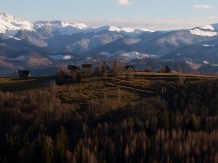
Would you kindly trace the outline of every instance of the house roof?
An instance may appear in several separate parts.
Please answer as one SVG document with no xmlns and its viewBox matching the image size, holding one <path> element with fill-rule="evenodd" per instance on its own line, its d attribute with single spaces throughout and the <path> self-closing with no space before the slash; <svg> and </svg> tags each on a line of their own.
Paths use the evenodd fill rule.
<svg viewBox="0 0 218 163">
<path fill-rule="evenodd" d="M 28 70 L 19 70 L 18 74 L 30 74 L 30 71 Z"/>
<path fill-rule="evenodd" d="M 134 69 L 133 68 L 133 65 L 125 65 L 126 70 L 130 68 Z"/>
<path fill-rule="evenodd" d="M 71 70 L 80 70 L 80 68 L 75 65 L 68 65 L 68 69 Z"/>
<path fill-rule="evenodd" d="M 163 68 L 168 71 L 171 71 L 173 69 L 169 68 L 171 67 L 165 66 Z"/>
<path fill-rule="evenodd" d="M 92 64 L 82 64 L 82 67 L 85 68 L 92 68 Z"/>
<path fill-rule="evenodd" d="M 170 67 L 166 66 L 163 67 L 167 69 L 169 70 L 172 70 Z"/>
</svg>

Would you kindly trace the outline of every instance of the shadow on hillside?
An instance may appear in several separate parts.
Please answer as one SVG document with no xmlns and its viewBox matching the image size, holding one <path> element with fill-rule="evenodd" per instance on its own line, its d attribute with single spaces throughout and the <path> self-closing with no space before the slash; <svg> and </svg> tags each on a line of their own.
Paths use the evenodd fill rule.
<svg viewBox="0 0 218 163">
<path fill-rule="evenodd" d="M 12 92 L 16 92 L 23 91 L 31 89 L 36 89 L 48 87 L 50 82 L 55 79 L 54 78 L 53 76 L 47 76 L 45 77 L 39 77 L 21 78 L 12 78 L 7 80 L 9 81 L 1 82 L 0 83 L 0 91 L 5 92 L 9 91 Z"/>
</svg>

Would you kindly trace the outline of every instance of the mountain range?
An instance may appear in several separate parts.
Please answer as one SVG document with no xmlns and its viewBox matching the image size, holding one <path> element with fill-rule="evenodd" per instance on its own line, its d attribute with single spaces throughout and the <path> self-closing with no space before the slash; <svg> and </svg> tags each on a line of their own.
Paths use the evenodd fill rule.
<svg viewBox="0 0 218 163">
<path fill-rule="evenodd" d="M 77 23 L 73 23 L 58 21 L 37 21 L 32 23 L 27 20 L 13 16 L 5 12 L 0 12 L 0 76 L 7 76 L 15 75 L 19 69 L 29 69 L 36 72 L 34 75 L 45 75 L 55 73 L 58 67 L 65 66 L 68 64 L 92 63 L 97 66 L 100 62 L 105 61 L 109 63 L 115 60 L 128 64 L 133 64 L 140 69 L 144 69 L 149 63 L 144 60 L 152 60 L 163 65 L 169 64 L 176 68 L 180 62 L 183 67 L 197 71 L 198 68 L 205 70 L 211 66 L 217 66 L 218 62 L 218 24 L 207 25 L 190 29 L 163 31 L 154 31 L 146 29 L 130 28 L 108 26 L 98 27 L 89 27 L 81 22 Z M 145 61 L 139 67 L 139 60 Z M 159 65 L 153 64 L 154 69 Z M 192 65 L 199 65 L 197 67 Z"/>
</svg>

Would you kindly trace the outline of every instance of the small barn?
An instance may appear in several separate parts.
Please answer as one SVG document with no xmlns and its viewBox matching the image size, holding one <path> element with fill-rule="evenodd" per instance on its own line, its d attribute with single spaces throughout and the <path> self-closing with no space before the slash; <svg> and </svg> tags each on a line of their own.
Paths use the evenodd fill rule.
<svg viewBox="0 0 218 163">
<path fill-rule="evenodd" d="M 161 68 L 161 73 L 171 73 L 172 69 L 170 67 L 166 66 L 165 66 Z"/>
<path fill-rule="evenodd" d="M 70 71 L 76 70 L 80 70 L 80 68 L 75 65 L 68 65 L 68 70 L 72 70 Z"/>
<path fill-rule="evenodd" d="M 66 77 L 66 78 L 70 78 L 74 80 L 77 80 L 78 72 L 79 70 L 80 72 L 80 68 L 75 65 L 68 65 L 68 69 L 69 71 Z"/>
<path fill-rule="evenodd" d="M 82 64 L 82 72 L 87 73 L 93 73 L 93 71 L 92 64 Z"/>
<path fill-rule="evenodd" d="M 19 73 L 19 77 L 30 77 L 30 71 L 28 70 L 19 70 L 18 75 Z"/>
<path fill-rule="evenodd" d="M 128 71 L 134 71 L 133 66 L 134 65 L 125 65 L 125 70 Z"/>
</svg>

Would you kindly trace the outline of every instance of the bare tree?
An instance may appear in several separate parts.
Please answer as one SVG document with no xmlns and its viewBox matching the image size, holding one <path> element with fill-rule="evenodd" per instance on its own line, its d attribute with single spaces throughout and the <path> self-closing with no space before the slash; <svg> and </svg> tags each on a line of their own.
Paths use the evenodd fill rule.
<svg viewBox="0 0 218 163">
<path fill-rule="evenodd" d="M 56 95 L 54 94 L 56 94 L 56 89 L 57 85 L 56 85 L 55 81 L 51 81 L 50 84 L 50 86 L 52 94 Z"/>
<path fill-rule="evenodd" d="M 151 68 L 152 70 L 151 66 L 147 66 L 145 70 L 147 72 L 151 72 Z"/>
<path fill-rule="evenodd" d="M 112 70 L 115 75 L 120 75 L 120 74 L 122 71 L 122 65 L 115 61 L 112 63 Z"/>
<path fill-rule="evenodd" d="M 121 99 L 120 88 L 120 87 L 118 87 L 118 100 L 120 103 Z"/>
<path fill-rule="evenodd" d="M 134 75 L 133 71 L 128 71 L 127 74 L 128 72 L 127 76 L 128 74 L 128 79 L 129 81 L 133 81 L 134 79 Z"/>
<path fill-rule="evenodd" d="M 77 81 L 77 72 L 78 71 L 74 70 L 70 73 L 72 73 L 72 81 L 75 82 Z"/>
<path fill-rule="evenodd" d="M 179 78 L 179 82 L 182 86 L 184 84 L 184 80 L 183 71 L 182 67 L 178 66 L 178 70 Z"/>
<path fill-rule="evenodd" d="M 118 64 L 115 60 L 112 64 L 112 71 L 115 73 L 113 74 L 117 74 L 118 70 Z"/>
<path fill-rule="evenodd" d="M 57 75 L 57 82 L 62 82 L 64 78 L 64 77 L 67 73 L 67 70 L 64 68 L 58 68 Z"/>
<path fill-rule="evenodd" d="M 107 67 L 105 62 L 101 63 L 103 64 L 100 64 L 99 68 L 100 70 L 100 74 L 104 74 L 106 71 L 106 69 Z"/>
</svg>

